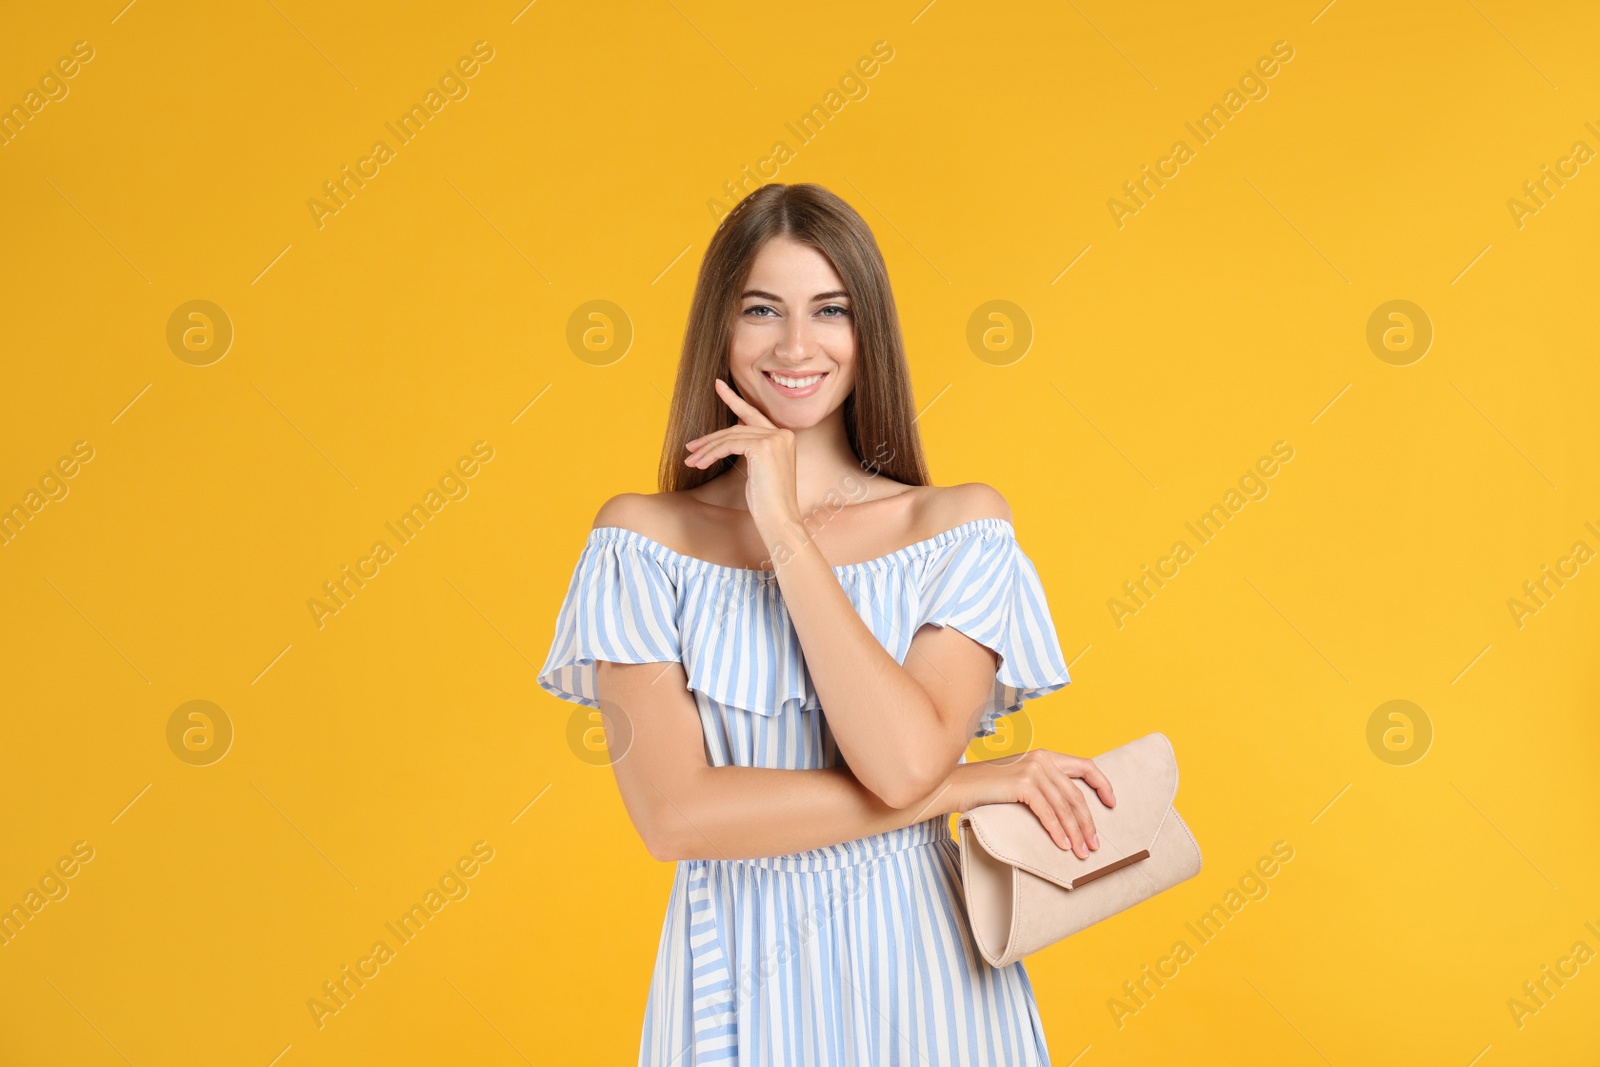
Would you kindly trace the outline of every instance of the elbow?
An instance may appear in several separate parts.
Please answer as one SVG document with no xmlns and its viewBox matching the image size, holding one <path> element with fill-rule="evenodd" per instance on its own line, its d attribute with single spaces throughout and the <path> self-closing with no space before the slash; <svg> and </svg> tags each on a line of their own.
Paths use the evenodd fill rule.
<svg viewBox="0 0 1600 1067">
<path fill-rule="evenodd" d="M 953 771 L 960 761 L 964 746 L 955 752 L 906 752 L 887 778 L 881 775 L 875 783 L 863 783 L 887 805 L 900 810 L 922 807 L 932 810 L 946 790 Z"/>
<path fill-rule="evenodd" d="M 652 782 L 649 787 L 650 797 L 642 798 L 638 805 L 629 809 L 635 829 L 652 858 L 665 863 L 704 858 L 707 842 L 697 828 L 715 822 L 715 811 L 702 811 L 696 800 L 705 794 L 698 778 L 683 778 L 665 783 L 665 790 Z"/>
<path fill-rule="evenodd" d="M 862 783 L 889 807 L 902 810 L 928 805 L 940 796 L 966 745 L 964 738 L 948 738 L 935 731 L 911 738 L 896 754 L 888 767 L 874 767 L 871 782 L 862 778 Z"/>
<path fill-rule="evenodd" d="M 685 858 L 676 840 L 660 833 L 653 833 L 644 837 L 647 849 L 652 857 L 659 862 L 674 862 Z"/>
<path fill-rule="evenodd" d="M 693 818 L 700 820 L 699 815 L 687 815 L 664 804 L 649 814 L 645 825 L 636 827 L 650 855 L 659 862 L 667 863 L 706 858 L 720 858 L 714 853 L 708 854 L 706 841 L 686 819 Z"/>
<path fill-rule="evenodd" d="M 901 767 L 893 779 L 868 787 L 889 807 L 902 810 L 915 807 L 926 802 L 944 780 L 945 774 L 934 775 L 909 767 Z"/>
<path fill-rule="evenodd" d="M 660 817 L 660 813 L 655 813 L 656 817 L 649 818 L 646 825 L 636 825 L 636 829 L 648 852 L 658 862 L 675 862 L 679 860 L 690 858 L 685 852 L 682 836 L 674 827 L 671 818 Z"/>
<path fill-rule="evenodd" d="M 909 788 L 895 787 L 875 791 L 881 801 L 891 808 L 902 810 L 912 807 L 920 797 L 920 795 L 913 795 Z"/>
</svg>

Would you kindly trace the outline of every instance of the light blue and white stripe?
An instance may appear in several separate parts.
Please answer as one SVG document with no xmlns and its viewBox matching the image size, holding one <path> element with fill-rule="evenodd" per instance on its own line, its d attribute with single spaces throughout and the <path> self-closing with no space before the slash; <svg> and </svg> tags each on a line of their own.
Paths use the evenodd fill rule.
<svg viewBox="0 0 1600 1067">
<path fill-rule="evenodd" d="M 861 1067 L 1049 1064 L 1034 992 L 1021 962 L 996 970 L 980 957 L 964 917 L 957 848 L 943 815 L 902 829 L 795 854 L 761 859 L 679 861 L 670 895 L 646 1008 L 639 1061 L 641 1067 L 685 1067 L 692 1064 L 820 1064 Z M 773 573 L 729 567 L 679 553 L 633 530 L 605 526 L 590 531 L 559 613 L 551 650 L 537 680 L 545 690 L 563 699 L 598 708 L 595 662 L 682 662 L 713 764 L 800 769 L 836 766 L 840 758 Z M 953 627 L 1000 653 L 1001 663 L 977 735 L 994 733 L 994 719 L 1071 682 L 1038 575 L 1005 519 L 976 519 L 876 559 L 833 568 L 852 604 L 886 649 L 902 663 L 918 628 L 927 623 Z"/>
</svg>

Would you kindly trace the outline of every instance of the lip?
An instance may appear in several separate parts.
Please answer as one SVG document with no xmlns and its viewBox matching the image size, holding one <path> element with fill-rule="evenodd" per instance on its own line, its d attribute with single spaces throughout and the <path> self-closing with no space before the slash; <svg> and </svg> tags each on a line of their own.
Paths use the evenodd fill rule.
<svg viewBox="0 0 1600 1067">
<path fill-rule="evenodd" d="M 784 377 L 797 378 L 809 377 L 815 374 L 821 374 L 819 380 L 806 387 L 797 389 L 785 386 L 774 380 L 769 371 L 763 371 L 762 375 L 771 387 L 781 395 L 792 398 L 801 398 L 810 396 L 817 392 L 825 383 L 830 372 L 820 371 L 815 371 L 802 374 L 785 374 Z"/>
</svg>

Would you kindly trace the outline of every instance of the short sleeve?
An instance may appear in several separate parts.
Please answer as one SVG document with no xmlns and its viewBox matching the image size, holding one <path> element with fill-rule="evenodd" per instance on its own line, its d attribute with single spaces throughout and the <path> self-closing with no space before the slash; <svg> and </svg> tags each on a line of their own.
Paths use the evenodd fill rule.
<svg viewBox="0 0 1600 1067">
<path fill-rule="evenodd" d="M 606 527 L 593 529 L 577 563 L 557 618 L 552 646 L 536 681 L 544 690 L 563 699 L 598 709 L 597 661 L 624 663 L 681 662 L 675 583 L 662 561 L 639 546 L 638 539 L 616 536 L 627 531 Z"/>
<path fill-rule="evenodd" d="M 921 624 L 931 623 L 954 628 L 999 654 L 995 685 L 986 705 L 975 736 L 993 735 L 995 719 L 1021 708 L 1024 702 L 1058 690 L 1071 682 L 1037 569 L 1017 543 L 1011 525 L 1003 520 L 975 523 L 975 530 L 928 557 L 920 580 L 924 607 Z"/>
</svg>

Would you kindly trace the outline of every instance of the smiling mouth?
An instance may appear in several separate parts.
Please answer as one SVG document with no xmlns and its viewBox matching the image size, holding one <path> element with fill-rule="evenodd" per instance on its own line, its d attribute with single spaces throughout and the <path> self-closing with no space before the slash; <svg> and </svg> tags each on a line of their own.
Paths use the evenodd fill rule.
<svg viewBox="0 0 1600 1067">
<path fill-rule="evenodd" d="M 775 384 L 787 390 L 806 390 L 818 384 L 827 376 L 827 372 L 820 372 L 801 376 L 779 375 L 765 370 L 764 375 Z"/>
</svg>

